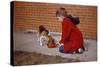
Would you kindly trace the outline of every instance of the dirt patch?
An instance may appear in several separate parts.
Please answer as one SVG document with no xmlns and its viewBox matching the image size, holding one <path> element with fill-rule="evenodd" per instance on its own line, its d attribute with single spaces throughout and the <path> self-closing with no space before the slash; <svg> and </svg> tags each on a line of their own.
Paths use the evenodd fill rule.
<svg viewBox="0 0 100 67">
<path fill-rule="evenodd" d="M 76 59 L 67 58 L 63 58 L 59 56 L 52 56 L 40 54 L 34 52 L 28 53 L 30 52 L 16 51 L 14 53 L 14 65 L 18 66 L 21 65 L 31 65 L 44 64 L 50 64 L 61 63 L 65 63 L 76 62 L 80 62 L 80 60 Z"/>
</svg>

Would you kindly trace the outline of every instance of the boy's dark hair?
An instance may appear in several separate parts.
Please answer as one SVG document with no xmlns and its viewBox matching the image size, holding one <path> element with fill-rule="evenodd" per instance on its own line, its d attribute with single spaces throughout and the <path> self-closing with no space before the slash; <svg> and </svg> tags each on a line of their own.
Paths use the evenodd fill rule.
<svg viewBox="0 0 100 67">
<path fill-rule="evenodd" d="M 65 17 L 67 14 L 67 12 L 65 8 L 59 8 L 56 12 L 56 16 L 60 16 L 61 15 Z"/>
<path fill-rule="evenodd" d="M 66 9 L 64 8 L 59 8 L 56 12 L 56 16 L 60 16 L 61 15 L 70 19 L 74 25 L 76 25 L 80 23 L 80 19 L 77 17 L 73 17 L 72 15 L 68 15 Z"/>
</svg>

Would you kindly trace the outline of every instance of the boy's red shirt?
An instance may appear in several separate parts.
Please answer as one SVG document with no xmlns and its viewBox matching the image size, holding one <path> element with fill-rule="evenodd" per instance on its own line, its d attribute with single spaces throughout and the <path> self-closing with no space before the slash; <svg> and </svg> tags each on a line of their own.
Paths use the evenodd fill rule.
<svg viewBox="0 0 100 67">
<path fill-rule="evenodd" d="M 76 24 L 75 26 L 69 18 L 64 18 L 63 22 L 62 23 L 62 34 L 60 42 L 61 43 L 65 44 L 64 45 L 64 50 L 67 52 L 72 52 L 80 48 L 83 48 L 83 38 L 82 34 L 78 28 L 77 29 Z"/>
</svg>

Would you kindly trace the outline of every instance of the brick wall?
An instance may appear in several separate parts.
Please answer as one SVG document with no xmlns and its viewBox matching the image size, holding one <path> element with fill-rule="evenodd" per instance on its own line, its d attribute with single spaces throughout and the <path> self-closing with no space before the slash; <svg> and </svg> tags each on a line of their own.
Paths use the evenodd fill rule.
<svg viewBox="0 0 100 67">
<path fill-rule="evenodd" d="M 49 31 L 54 32 L 61 32 L 61 24 L 58 22 L 57 21 L 55 13 L 58 8 L 62 7 L 67 8 L 65 9 L 69 12 L 68 13 L 73 15 L 79 17 L 81 22 L 78 26 L 82 32 L 84 36 L 84 38 L 89 38 L 94 39 L 98 38 L 96 37 L 97 35 L 97 7 L 95 6 L 90 6 L 76 5 L 66 4 L 62 4 L 46 3 L 38 3 L 34 2 L 36 3 L 32 2 L 14 2 L 14 30 L 21 30 L 30 29 L 37 30 L 39 25 L 44 25 Z"/>
</svg>

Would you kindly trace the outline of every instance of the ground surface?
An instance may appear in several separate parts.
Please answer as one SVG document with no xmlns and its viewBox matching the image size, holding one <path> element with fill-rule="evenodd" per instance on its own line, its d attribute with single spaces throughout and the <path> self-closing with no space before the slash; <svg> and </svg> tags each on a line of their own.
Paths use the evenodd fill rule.
<svg viewBox="0 0 100 67">
<path fill-rule="evenodd" d="M 15 66 L 26 65 L 31 65 L 44 64 L 50 64 L 63 63 L 77 62 L 79 62 L 81 61 L 77 59 L 67 58 L 63 58 L 59 56 L 52 56 L 40 54 L 33 52 L 25 52 L 21 51 L 17 51 L 15 52 L 14 53 L 14 64 Z"/>
<path fill-rule="evenodd" d="M 83 52 L 85 53 L 79 54 L 67 54 L 61 53 L 59 52 L 59 48 L 47 48 L 45 45 L 44 47 L 40 46 L 38 41 L 37 40 L 37 36 L 35 32 L 34 33 L 30 32 L 26 33 L 27 32 L 18 31 L 16 32 L 14 32 L 14 50 L 16 51 L 20 51 L 31 52 L 40 53 L 44 55 L 57 56 L 63 57 L 66 58 L 70 58 L 77 59 L 84 62 L 85 61 L 96 61 L 97 59 L 97 44 L 96 40 L 86 39 L 84 39 L 84 46 L 88 48 L 88 51 Z M 58 42 L 60 39 L 60 35 L 56 34 L 52 34 L 52 35 Z"/>
</svg>

